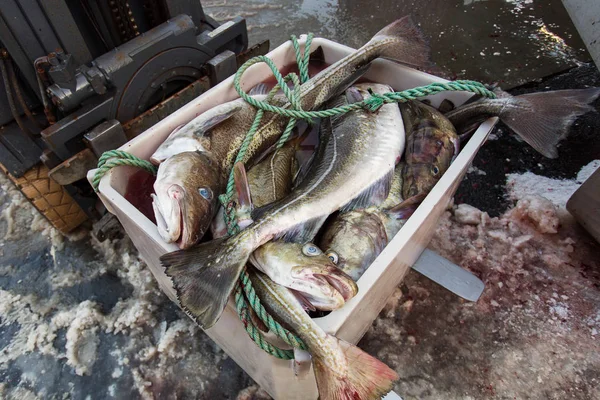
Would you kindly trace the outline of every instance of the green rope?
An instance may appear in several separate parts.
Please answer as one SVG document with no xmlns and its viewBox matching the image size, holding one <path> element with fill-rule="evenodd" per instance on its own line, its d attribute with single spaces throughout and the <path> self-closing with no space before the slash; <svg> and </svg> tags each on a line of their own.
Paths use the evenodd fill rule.
<svg viewBox="0 0 600 400">
<path fill-rule="evenodd" d="M 101 178 L 111 169 L 117 166 L 129 166 L 138 167 L 144 169 L 155 176 L 158 170 L 153 164 L 148 161 L 144 160 L 124 151 L 118 150 L 110 150 L 102 154 L 99 160 L 96 173 L 95 174 L 92 181 L 92 187 L 97 193 Z"/>
<path fill-rule="evenodd" d="M 309 79 L 308 70 L 311 43 L 313 36 L 308 34 L 303 54 L 296 36 L 292 36 L 291 40 L 295 53 L 300 75 L 291 73 L 283 77 L 272 60 L 265 56 L 254 57 L 242 65 L 234 76 L 234 87 L 242 98 L 257 109 L 256 116 L 239 149 L 235 159 L 236 163 L 243 160 L 247 150 L 260 126 L 261 121 L 265 111 L 288 117 L 289 121 L 277 144 L 278 149 L 287 142 L 298 119 L 302 119 L 311 123 L 313 119 L 329 117 L 360 109 L 364 109 L 374 112 L 385 104 L 409 101 L 446 91 L 469 91 L 488 98 L 496 98 L 495 94 L 479 82 L 464 80 L 442 83 L 436 83 L 402 91 L 379 94 L 372 93 L 370 97 L 363 101 L 327 110 L 305 111 L 301 108 L 300 87 Z M 250 307 L 272 332 L 292 347 L 305 350 L 306 346 L 301 339 L 283 327 L 269 315 L 261 303 L 253 288 L 247 272 L 244 268 L 234 291 L 237 313 L 251 339 L 262 349 L 269 354 L 282 359 L 293 359 L 293 351 L 280 349 L 267 341 L 259 328 L 253 323 Z M 277 82 L 264 101 L 259 101 L 244 93 L 240 83 L 242 75 L 251 66 L 260 62 L 267 63 Z M 139 167 L 155 175 L 157 171 L 153 164 L 123 151 L 113 150 L 104 153 L 100 158 L 97 171 L 91 184 L 97 192 L 101 178 L 113 167 L 124 165 Z M 225 208 L 225 220 L 230 236 L 240 231 L 236 219 L 235 204 L 233 200 L 234 186 L 233 171 L 230 172 L 225 193 L 218 198 Z M 290 104 L 283 107 L 269 104 L 280 89 Z M 288 85 L 289 80 L 293 85 L 292 89 Z"/>
<path fill-rule="evenodd" d="M 240 281 L 247 299 L 259 318 L 263 321 L 268 328 L 280 338 L 292 347 L 307 350 L 307 348 L 303 341 L 294 334 L 280 325 L 266 310 L 262 305 L 254 290 L 247 271 L 244 269 L 240 277 Z"/>
<path fill-rule="evenodd" d="M 273 345 L 264 338 L 264 336 L 252 321 L 249 308 L 248 307 L 249 305 L 242 292 L 241 281 L 238 281 L 234 291 L 235 293 L 235 297 L 236 309 L 240 319 L 242 322 L 246 331 L 252 340 L 263 350 L 269 354 L 278 358 L 288 360 L 294 358 L 293 354 L 293 350 L 283 350 Z"/>
</svg>

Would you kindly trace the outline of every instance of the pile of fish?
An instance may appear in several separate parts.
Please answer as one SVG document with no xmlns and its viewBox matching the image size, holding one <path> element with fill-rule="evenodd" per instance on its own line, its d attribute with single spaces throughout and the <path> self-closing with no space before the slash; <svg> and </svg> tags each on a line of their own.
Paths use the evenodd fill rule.
<svg viewBox="0 0 600 400">
<path fill-rule="evenodd" d="M 288 119 L 267 112 L 242 163 L 234 164 L 235 157 L 257 111 L 241 99 L 219 105 L 175 130 L 151 157 L 159 166 L 153 203 L 159 232 L 166 242 L 177 242 L 182 250 L 161 256 L 161 260 L 176 289 L 181 307 L 203 328 L 211 327 L 219 318 L 243 268 L 247 265 L 251 280 L 263 304 L 272 315 L 306 342 L 311 356 L 321 399 L 372 399 L 387 394 L 398 374 L 356 347 L 326 334 L 312 321 L 307 311 L 330 311 L 340 308 L 359 291 L 356 282 L 436 184 L 458 153 L 460 143 L 481 121 L 496 115 L 537 150 L 549 157 L 557 157 L 556 146 L 576 117 L 591 109 L 588 104 L 600 94 L 599 88 L 531 94 L 515 97 L 496 89 L 498 99 L 477 99 L 444 113 L 421 101 L 384 105 L 374 112 L 359 110 L 318 121 L 312 125 L 297 129 L 296 137 L 276 151 L 273 147 L 284 129 Z M 304 110 L 335 107 L 393 91 L 388 85 L 358 81 L 375 58 L 385 58 L 420 68 L 429 66 L 429 49 L 422 34 L 408 16 L 385 27 L 360 49 L 314 75 L 300 87 L 300 103 Z M 242 231 L 227 237 L 222 211 L 217 200 L 232 169 L 235 177 L 237 221 Z M 305 142 L 315 136 L 319 138 L 312 156 L 300 163 L 296 155 L 307 149 Z M 268 88 L 263 83 L 249 93 L 258 100 L 265 99 Z M 286 98 L 278 94 L 272 102 L 282 107 L 291 107 Z"/>
</svg>

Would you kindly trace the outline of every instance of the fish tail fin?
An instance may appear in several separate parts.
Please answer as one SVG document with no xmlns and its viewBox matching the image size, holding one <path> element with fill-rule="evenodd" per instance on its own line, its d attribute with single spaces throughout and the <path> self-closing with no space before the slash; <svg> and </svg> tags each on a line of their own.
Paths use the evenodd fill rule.
<svg viewBox="0 0 600 400">
<path fill-rule="evenodd" d="M 216 239 L 185 250 L 168 253 L 160 257 L 160 261 L 165 268 L 165 272 L 172 280 L 180 306 L 192 319 L 204 329 L 209 328 L 215 324 L 221 315 L 232 292 L 243 267 L 254 249 L 246 245 L 239 234 L 231 237 Z"/>
<path fill-rule="evenodd" d="M 330 335 L 331 340 L 337 341 L 348 362 L 345 373 L 341 373 L 335 369 L 327 366 L 317 356 L 313 355 L 313 366 L 319 392 L 320 398 L 325 399 L 345 400 L 362 399 L 379 399 L 391 391 L 394 381 L 398 379 L 396 372 L 380 361 L 355 346 Z"/>
<path fill-rule="evenodd" d="M 410 16 L 406 16 L 388 25 L 373 36 L 370 43 L 380 42 L 389 43 L 381 48 L 380 57 L 387 58 L 399 62 L 419 67 L 431 67 L 430 52 L 430 48 L 426 37 Z M 390 38 L 395 39 L 390 42 Z"/>
<path fill-rule="evenodd" d="M 500 119 L 526 142 L 543 155 L 549 158 L 554 158 L 558 157 L 557 144 L 567 135 L 570 126 L 578 116 L 594 109 L 590 104 L 600 95 L 600 88 L 591 88 L 587 89 L 562 90 L 527 94 L 513 97 L 500 114 Z"/>
</svg>

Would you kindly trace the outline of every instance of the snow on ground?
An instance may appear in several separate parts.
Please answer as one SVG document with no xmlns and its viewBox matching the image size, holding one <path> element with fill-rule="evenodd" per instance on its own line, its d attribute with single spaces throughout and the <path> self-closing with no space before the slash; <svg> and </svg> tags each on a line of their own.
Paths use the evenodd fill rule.
<svg viewBox="0 0 600 400">
<path fill-rule="evenodd" d="M 566 198 L 600 163 L 594 162 L 584 168 L 575 181 L 545 180 L 553 191 L 544 191 L 539 177 L 529 174 L 509 175 L 509 194 L 518 204 L 498 218 L 490 218 L 486 212 L 462 203 L 443 214 L 430 248 L 480 276 L 487 286 L 478 303 L 467 303 L 411 271 L 359 345 L 397 370 L 401 377 L 395 388 L 405 399 L 546 398 L 595 398 L 600 374 L 600 308 L 598 247 L 563 209 Z M 39 399 L 55 395 L 76 398 L 160 398 L 173 393 L 182 398 L 230 398 L 263 400 L 269 398 L 204 334 L 160 292 L 151 274 L 127 238 L 99 243 L 82 231 L 64 238 L 46 223 L 0 174 L 0 199 L 4 201 L 0 234 L 0 327 L 3 350 L 0 354 L 0 398 Z M 29 264 L 36 252 L 43 255 Z M 111 293 L 102 296 L 103 287 Z M 28 279 L 36 282 L 21 284 Z"/>
<path fill-rule="evenodd" d="M 53 395 L 75 398 L 120 398 L 129 397 L 149 399 L 158 398 L 167 393 L 175 393 L 182 398 L 196 398 L 202 393 L 220 393 L 216 379 L 223 379 L 220 367 L 228 358 L 191 320 L 176 308 L 158 288 L 155 280 L 128 238 L 99 243 L 84 232 L 64 238 L 44 220 L 1 173 L 0 176 L 0 199 L 3 205 L 0 235 L 5 238 L 0 244 L 1 251 L 0 264 L 5 260 L 24 260 L 0 266 L 0 339 L 3 349 L 0 353 L 0 398 L 23 398 L 40 399 Z M 19 275 L 28 264 L 26 259 L 36 253 L 41 253 L 34 266 L 36 285 Z M 111 284 L 111 288 L 123 291 L 102 299 L 103 281 Z M 231 386 L 235 394 L 237 386 L 252 383 L 246 376 Z M 91 392 L 87 382 L 101 380 Z M 238 367 L 232 367 L 229 374 L 241 373 Z M 72 246 L 77 248 L 76 254 L 66 253 Z"/>
<path fill-rule="evenodd" d="M 513 175 L 512 198 L 518 200 L 516 205 L 499 217 L 491 219 L 486 212 L 462 203 L 443 215 L 429 247 L 443 256 L 469 270 L 481 278 L 487 286 L 477 303 L 466 302 L 414 272 L 410 272 L 401 286 L 399 296 L 393 296 L 359 345 L 397 370 L 401 378 L 395 389 L 405 399 L 477 399 L 481 398 L 524 399 L 600 399 L 600 290 L 600 247 L 574 220 L 564 209 L 565 199 L 599 164 L 595 162 L 584 168 L 575 181 L 550 180 L 553 188 L 564 188 L 559 196 L 542 197 L 537 193 L 544 186 L 527 174 Z"/>
<path fill-rule="evenodd" d="M 507 174 L 507 181 L 508 195 L 511 200 L 517 200 L 528 195 L 539 195 L 551 201 L 559 207 L 564 208 L 568 200 L 580 185 L 600 167 L 600 160 L 594 160 L 582 168 L 575 179 L 571 180 L 565 179 L 564 180 L 545 177 L 529 172 L 518 174 Z"/>
</svg>

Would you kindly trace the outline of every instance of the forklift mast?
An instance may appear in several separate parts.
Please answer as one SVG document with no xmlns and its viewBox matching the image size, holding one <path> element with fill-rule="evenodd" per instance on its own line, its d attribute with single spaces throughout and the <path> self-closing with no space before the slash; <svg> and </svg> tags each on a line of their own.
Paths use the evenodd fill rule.
<svg viewBox="0 0 600 400">
<path fill-rule="evenodd" d="M 248 57 L 268 52 L 268 42 L 261 43 L 248 51 L 248 39 L 245 19 L 236 18 L 221 25 L 205 14 L 199 0 L 47 0 L 29 1 L 3 0 L 0 8 L 0 167 L 42 213 L 62 232 L 67 232 L 89 219 L 99 219 L 104 212 L 93 191 L 84 179 L 86 172 L 97 164 L 98 157 L 105 151 L 117 148 L 233 73 Z"/>
</svg>

